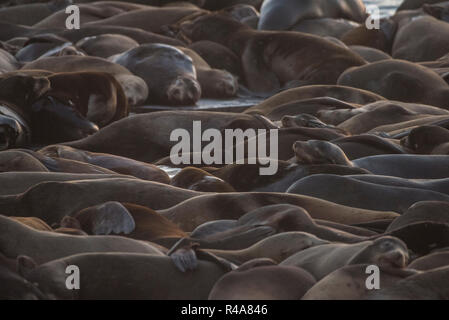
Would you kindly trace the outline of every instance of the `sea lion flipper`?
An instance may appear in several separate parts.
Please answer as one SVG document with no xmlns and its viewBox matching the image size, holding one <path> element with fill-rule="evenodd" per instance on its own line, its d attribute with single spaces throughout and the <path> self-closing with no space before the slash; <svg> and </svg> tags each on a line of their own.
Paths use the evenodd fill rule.
<svg viewBox="0 0 449 320">
<path fill-rule="evenodd" d="M 76 217 L 80 223 L 83 230 L 92 235 L 125 234 L 129 234 L 135 229 L 136 225 L 133 217 L 125 207 L 120 202 L 111 201 L 95 206 L 87 208 L 78 213 Z"/>
<path fill-rule="evenodd" d="M 193 270 L 196 269 L 198 263 L 196 254 L 194 248 L 198 246 L 198 244 L 194 242 L 187 238 L 182 238 L 171 248 L 167 254 L 172 260 L 175 265 L 181 272 L 185 272 L 189 270 Z"/>
</svg>

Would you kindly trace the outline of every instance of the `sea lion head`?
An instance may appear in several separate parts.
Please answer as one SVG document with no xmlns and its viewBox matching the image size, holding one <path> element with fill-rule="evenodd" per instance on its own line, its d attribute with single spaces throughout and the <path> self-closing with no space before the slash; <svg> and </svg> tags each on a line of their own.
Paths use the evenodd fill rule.
<svg viewBox="0 0 449 320">
<path fill-rule="evenodd" d="M 54 98 L 47 95 L 32 105 L 32 116 L 33 138 L 39 139 L 49 139 L 55 142 L 78 140 L 96 132 L 99 130 L 98 126 L 84 118 L 74 107 L 66 105 Z"/>
<path fill-rule="evenodd" d="M 2 151 L 10 148 L 15 147 L 21 146 L 21 138 L 24 134 L 24 130 L 18 121 L 8 116 L 4 115 L 0 115 L 0 151 Z"/>
<path fill-rule="evenodd" d="M 397 238 L 389 236 L 385 236 L 377 239 L 369 246 L 364 250 L 361 255 L 365 255 L 366 254 L 370 256 L 369 261 L 379 267 L 396 268 L 404 268 L 408 265 L 409 257 L 408 249 L 405 243 L 401 240 Z"/>
<path fill-rule="evenodd" d="M 0 79 L 0 88 L 2 95 L 2 99 L 6 102 L 12 103 L 18 107 L 21 108 L 31 105 L 36 100 L 48 91 L 50 90 L 50 81 L 45 77 L 31 76 L 19 73 L 10 76 L 7 74 L 2 75 Z"/>
<path fill-rule="evenodd" d="M 308 141 L 296 141 L 293 146 L 293 150 L 295 154 L 297 163 L 306 165 L 317 164 L 335 164 L 340 165 L 353 166 L 350 160 L 346 156 L 343 150 L 336 145 L 330 142 L 318 140 L 310 140 Z"/>
<path fill-rule="evenodd" d="M 196 103 L 200 99 L 201 95 L 201 88 L 197 80 L 189 77 L 183 77 L 179 77 L 169 85 L 166 93 L 167 99 L 171 104 L 176 105 L 191 105 Z"/>
</svg>

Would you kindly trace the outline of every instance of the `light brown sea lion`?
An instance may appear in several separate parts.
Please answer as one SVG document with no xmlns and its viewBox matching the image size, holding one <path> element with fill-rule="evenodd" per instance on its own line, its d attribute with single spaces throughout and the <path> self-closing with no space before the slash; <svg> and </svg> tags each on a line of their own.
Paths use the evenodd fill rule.
<svg viewBox="0 0 449 320">
<path fill-rule="evenodd" d="M 316 36 L 301 33 L 287 32 L 274 32 L 256 31 L 247 26 L 220 14 L 208 14 L 191 21 L 180 24 L 178 35 L 193 41 L 207 40 L 214 41 L 229 47 L 241 58 L 244 69 L 245 82 L 249 90 L 262 94 L 273 93 L 295 82 L 295 86 L 318 84 L 335 84 L 337 78 L 343 71 L 352 66 L 359 66 L 366 63 L 362 58 L 348 49 Z M 315 53 L 324 50 L 328 53 L 324 56 Z"/>
<path fill-rule="evenodd" d="M 317 283 L 303 296 L 302 300 L 362 300 L 370 291 L 365 284 L 370 274 L 366 272 L 366 271 L 370 264 L 358 264 L 354 265 L 348 265 L 338 269 L 326 276 Z M 379 273 L 380 277 L 380 287 L 385 288 L 389 287 L 399 281 L 416 273 L 411 270 L 396 270 L 389 268 L 382 268 Z"/>
<path fill-rule="evenodd" d="M 7 257 L 14 258 L 23 254 L 31 257 L 39 264 L 64 257 L 73 254 L 88 252 L 128 252 L 145 253 L 155 255 L 162 255 L 162 253 L 155 247 L 147 243 L 121 237 L 109 236 L 96 236 L 84 237 L 59 234 L 53 232 L 39 231 L 31 228 L 21 223 L 0 215 L 0 226 L 1 230 L 0 243 L 1 250 Z"/>
<path fill-rule="evenodd" d="M 256 113 L 267 114 L 271 109 L 290 102 L 307 99 L 322 97 L 331 97 L 345 102 L 359 104 L 363 105 L 368 103 L 386 99 L 378 95 L 369 91 L 358 89 L 353 87 L 320 85 L 313 85 L 290 89 L 277 94 L 269 98 L 257 105 L 246 110 L 245 113 Z"/>
<path fill-rule="evenodd" d="M 22 272 L 29 281 L 37 283 L 43 292 L 56 299 L 154 299 L 158 300 L 193 299 L 199 300 L 206 299 L 215 282 L 227 272 L 220 266 L 208 261 L 199 261 L 196 269 L 187 273 L 180 272 L 173 264 L 170 257 L 147 254 L 121 253 L 93 253 L 75 255 L 52 261 L 36 268 L 22 268 Z M 79 267 L 82 274 L 80 285 L 80 290 L 67 290 L 65 283 L 67 276 L 65 272 L 68 265 L 75 265 Z M 118 281 L 110 281 L 111 277 Z M 134 240 L 124 239 L 128 241 Z"/>
<path fill-rule="evenodd" d="M 352 86 L 374 92 L 383 96 L 388 99 L 409 102 L 421 103 L 448 109 L 449 107 L 449 86 L 440 76 L 430 69 L 410 62 L 392 59 L 375 62 L 365 66 L 351 68 L 345 71 L 338 79 L 338 84 Z"/>
<path fill-rule="evenodd" d="M 138 161 L 123 157 L 108 154 L 94 153 L 60 145 L 52 145 L 44 148 L 38 151 L 39 153 L 50 157 L 74 160 L 88 163 L 92 165 L 99 166 L 121 174 L 132 176 L 145 180 L 164 183 L 169 183 L 170 180 L 167 174 L 162 170 L 151 164 Z"/>
<path fill-rule="evenodd" d="M 274 125 L 268 120 L 263 117 L 237 113 L 223 112 L 216 112 L 198 111 L 194 112 L 186 111 L 164 111 L 145 114 L 141 114 L 126 118 L 112 124 L 102 129 L 98 134 L 90 136 L 85 139 L 63 144 L 79 149 L 95 152 L 112 154 L 131 158 L 137 160 L 147 162 L 152 162 L 170 155 L 171 148 L 176 145 L 179 141 L 170 141 L 170 137 L 174 129 L 182 128 L 188 131 L 191 136 L 193 133 L 193 121 L 201 121 L 201 129 L 202 131 L 212 128 L 222 131 L 225 129 L 240 129 L 244 131 L 249 128 L 254 129 L 274 129 Z M 203 142 L 202 148 L 208 143 Z"/>
<path fill-rule="evenodd" d="M 168 209 L 157 211 L 161 214 L 177 224 L 186 232 L 191 231 L 201 224 L 212 220 L 229 219 L 237 219 L 246 213 L 257 208 L 273 204 L 287 203 L 304 208 L 310 215 L 314 219 L 321 219 L 344 224 L 350 224 L 394 217 L 399 215 L 393 212 L 387 212 L 366 210 L 343 206 L 315 198 L 298 195 L 274 193 L 266 193 L 262 192 L 258 193 L 250 192 L 252 193 L 224 193 L 220 194 L 204 195 L 190 199 Z M 206 211 L 201 208 L 210 208 Z"/>
<path fill-rule="evenodd" d="M 386 236 L 372 241 L 366 241 L 354 244 L 326 244 L 306 249 L 295 254 L 283 261 L 280 265 L 287 266 L 294 266 L 303 268 L 311 273 L 318 280 L 320 280 L 332 272 L 344 266 L 354 264 L 363 264 L 365 263 L 377 265 L 379 267 L 404 268 L 408 265 L 409 256 L 407 247 L 405 243 L 397 238 Z"/>
<path fill-rule="evenodd" d="M 369 299 L 376 300 L 383 300 L 387 299 L 400 300 L 425 300 L 429 299 L 434 300 L 447 300 L 449 297 L 449 293 L 448 291 L 449 285 L 448 281 L 449 277 L 449 267 L 444 267 L 435 269 L 409 277 L 398 282 L 393 286 L 373 292 L 369 295 Z"/>
<path fill-rule="evenodd" d="M 268 265 L 257 265 L 253 267 L 248 267 L 245 263 L 242 267 L 228 273 L 218 280 L 211 291 L 209 296 L 209 300 L 299 300 L 316 282 L 313 276 L 305 270 L 298 268 L 286 266 Z M 252 264 L 251 260 L 248 264 Z"/>
<path fill-rule="evenodd" d="M 329 243 L 328 241 L 319 238 L 309 233 L 294 231 L 289 232 L 283 232 L 268 237 L 247 248 L 239 250 L 220 250 L 208 249 L 207 251 L 238 265 L 242 264 L 253 259 L 262 258 L 268 258 L 273 260 L 278 263 L 295 253 L 313 246 Z"/>
</svg>

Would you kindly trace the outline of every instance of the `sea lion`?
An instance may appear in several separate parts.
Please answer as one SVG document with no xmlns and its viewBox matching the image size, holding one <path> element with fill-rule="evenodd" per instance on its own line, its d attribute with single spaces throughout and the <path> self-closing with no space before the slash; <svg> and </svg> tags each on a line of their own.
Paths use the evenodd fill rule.
<svg viewBox="0 0 449 320">
<path fill-rule="evenodd" d="M 57 73 L 48 77 L 50 84 L 50 90 L 45 93 L 48 95 L 54 97 L 61 101 L 71 105 L 90 121 L 96 123 L 99 127 L 103 127 L 112 122 L 128 116 L 128 102 L 121 85 L 111 74 L 104 72 L 80 72 L 72 73 Z"/>
<path fill-rule="evenodd" d="M 287 204 L 279 204 L 261 207 L 251 211 L 242 216 L 232 225 L 228 225 L 222 231 L 206 236 L 203 240 L 207 242 L 216 242 L 223 239 L 241 237 L 242 234 L 248 234 L 257 229 L 262 227 L 271 229 L 273 233 L 279 233 L 293 231 L 297 231 L 306 232 L 314 235 L 323 240 L 350 243 L 364 241 L 366 237 L 356 235 L 337 229 L 323 225 L 318 225 L 304 209 Z M 243 249 L 254 244 L 256 241 L 252 243 L 246 243 L 242 240 L 241 242 L 234 244 L 228 243 L 226 247 L 222 245 L 221 250 L 234 250 Z"/>
<path fill-rule="evenodd" d="M 111 61 L 125 67 L 138 76 L 144 79 L 149 89 L 149 94 L 146 103 L 159 103 L 173 105 L 184 105 L 195 104 L 199 99 L 201 95 L 201 88 L 196 78 L 197 75 L 191 58 L 175 47 L 161 44 L 145 44 L 127 51 L 117 56 L 111 58 Z"/>
<path fill-rule="evenodd" d="M 161 34 L 165 34 L 165 30 L 164 26 L 175 24 L 185 19 L 206 13 L 207 11 L 195 8 L 171 7 L 154 7 L 145 9 L 132 11 L 118 15 L 92 22 L 85 23 L 85 26 L 90 26 L 95 27 L 108 25 L 128 27 L 139 28 L 147 31 Z"/>
<path fill-rule="evenodd" d="M 351 160 L 369 156 L 384 154 L 403 154 L 407 153 L 408 149 L 402 147 L 395 143 L 395 141 L 377 136 L 373 134 L 363 134 L 349 137 L 344 137 L 332 140 L 332 144 L 333 143 L 341 148 L 349 159 Z"/>
<path fill-rule="evenodd" d="M 449 154 L 449 130 L 438 126 L 423 126 L 412 129 L 408 135 L 401 140 L 401 145 L 402 145 L 412 150 L 416 153 L 421 154 Z"/>
<path fill-rule="evenodd" d="M 111 201 L 134 203 L 156 209 L 168 208 L 189 198 L 203 194 L 199 192 L 182 189 L 159 183 L 121 177 L 112 179 L 98 179 L 61 182 L 44 182 L 36 185 L 21 194 L 0 197 L 0 211 L 4 214 L 18 216 L 31 216 L 40 218 L 49 224 L 60 222 L 64 216 L 74 214 L 85 208 Z M 55 198 L 49 198 L 47 194 L 55 194 Z"/>
<path fill-rule="evenodd" d="M 48 57 L 39 59 L 35 61 L 27 63 L 23 66 L 21 70 L 31 70 L 36 69 L 45 70 L 53 72 L 81 72 L 85 71 L 96 72 L 105 72 L 113 74 L 122 87 L 128 100 L 128 105 L 133 106 L 143 103 L 147 99 L 148 93 L 148 88 L 144 80 L 134 75 L 128 70 L 126 68 L 102 58 L 94 57 L 75 56 L 69 55 L 71 56 Z"/>
<path fill-rule="evenodd" d="M 208 221 L 224 219 L 237 219 L 252 210 L 265 206 L 275 204 L 289 204 L 304 208 L 310 215 L 314 219 L 321 219 L 343 224 L 353 224 L 370 221 L 390 218 L 399 216 L 393 212 L 371 211 L 338 205 L 327 201 L 305 196 L 289 194 L 258 192 L 251 192 L 249 193 L 233 193 L 207 194 L 189 199 L 167 209 L 158 210 L 159 213 L 179 225 L 182 230 L 189 232 L 193 230 L 200 225 Z M 202 210 L 202 208 L 210 208 L 207 210 Z"/>
<path fill-rule="evenodd" d="M 346 33 L 359 25 L 358 23 L 348 20 L 344 19 L 328 18 L 311 18 L 309 19 L 301 20 L 300 22 L 289 29 L 289 30 L 313 34 L 324 37 L 333 37 L 338 39 Z"/>
<path fill-rule="evenodd" d="M 226 271 L 218 265 L 208 261 L 199 261 L 196 269 L 187 273 L 180 272 L 173 264 L 169 257 L 146 254 L 120 253 L 93 253 L 89 254 L 79 254 L 52 261 L 36 268 L 23 268 L 22 272 L 30 282 L 37 283 L 44 293 L 58 299 L 159 299 L 163 300 L 180 299 L 206 299 L 215 283 Z M 80 285 L 80 290 L 67 290 L 65 283 L 67 275 L 65 272 L 68 265 L 75 265 L 79 267 L 82 273 Z M 118 281 L 110 281 L 111 277 Z M 129 273 L 125 270 L 134 270 Z"/>
<path fill-rule="evenodd" d="M 207 62 L 194 51 L 192 49 L 181 47 L 177 47 L 191 58 L 195 67 L 197 74 L 197 79 L 201 86 L 201 95 L 205 98 L 230 98 L 236 96 L 238 88 L 238 81 L 233 75 L 225 70 L 212 69 Z"/>
<path fill-rule="evenodd" d="M 448 290 L 449 286 L 448 282 L 449 276 L 449 267 L 446 266 L 415 275 L 402 280 L 390 287 L 372 292 L 368 297 L 369 299 L 376 300 L 383 300 L 387 299 L 400 300 L 425 300 L 429 299 L 434 300 L 446 300 L 449 298 L 449 294 Z"/>
<path fill-rule="evenodd" d="M 209 173 L 198 168 L 190 167 L 184 168 L 171 179 L 170 185 L 181 188 L 198 191 L 207 192 L 236 192 L 233 187 L 223 180 Z"/>
<path fill-rule="evenodd" d="M 193 42 L 203 40 L 215 41 L 232 49 L 241 59 L 244 70 L 245 82 L 249 90 L 261 94 L 273 93 L 294 82 L 296 86 L 318 84 L 335 84 L 336 80 L 341 73 L 349 67 L 362 65 L 366 63 L 362 58 L 349 50 L 322 38 L 307 34 L 291 32 L 273 32 L 256 31 L 247 26 L 220 14 L 208 14 L 191 21 L 186 21 L 180 25 L 178 35 L 186 38 Z M 322 49 L 327 52 L 326 56 L 317 55 Z"/>
<path fill-rule="evenodd" d="M 351 87 L 330 85 L 313 85 L 290 89 L 277 94 L 265 100 L 259 104 L 246 110 L 245 113 L 257 113 L 266 114 L 272 109 L 284 104 L 299 100 L 323 97 L 331 97 L 345 102 L 363 105 L 380 100 L 386 100 L 382 97 L 369 91 Z"/>
<path fill-rule="evenodd" d="M 354 265 L 347 265 L 332 272 L 326 276 L 317 283 L 303 296 L 302 300 L 363 300 L 370 291 L 366 285 L 367 278 L 369 274 L 365 273 L 370 264 L 356 264 Z M 389 287 L 401 280 L 416 273 L 411 270 L 397 270 L 382 268 L 379 273 L 380 277 L 380 287 L 385 288 Z"/>
<path fill-rule="evenodd" d="M 424 271 L 435 269 L 437 268 L 449 266 L 449 252 L 447 251 L 443 251 L 439 252 L 436 252 L 419 258 L 415 260 L 410 263 L 409 268 Z"/>
<path fill-rule="evenodd" d="M 253 259 L 262 258 L 268 258 L 278 263 L 279 263 L 295 253 L 313 246 L 330 243 L 327 241 L 308 233 L 295 231 L 283 232 L 268 237 L 247 248 L 239 250 L 219 250 L 209 249 L 207 251 L 238 265 L 242 264 Z"/>
<path fill-rule="evenodd" d="M 212 41 L 201 41 L 195 42 L 189 45 L 188 48 L 193 50 L 197 53 L 213 68 L 226 70 L 236 76 L 240 78 L 242 77 L 242 68 L 240 60 L 234 52 L 228 48 L 222 45 Z"/>
<path fill-rule="evenodd" d="M 36 230 L 21 223 L 0 215 L 0 226 L 1 230 L 0 243 L 1 250 L 7 257 L 14 258 L 20 255 L 26 255 L 32 258 L 39 264 L 64 257 L 74 254 L 88 252 L 130 252 L 143 253 L 155 255 L 163 255 L 157 248 L 147 243 L 121 237 L 111 236 L 91 236 L 87 237 L 58 234 L 53 232 L 41 231 Z"/>
<path fill-rule="evenodd" d="M 348 31 L 340 38 L 342 42 L 346 44 L 347 46 L 360 45 L 373 48 L 388 53 L 390 53 L 398 26 L 398 23 L 392 19 L 388 18 L 382 18 L 379 22 L 379 28 L 370 29 L 366 28 L 366 24 L 361 24 L 360 26 Z"/>
<path fill-rule="evenodd" d="M 358 22 L 364 22 L 366 15 L 365 7 L 362 1 L 356 0 L 334 1 L 300 1 L 300 2 L 289 0 L 269 0 L 264 2 L 261 8 L 261 15 L 258 27 L 261 30 L 287 30 L 295 25 L 305 19 L 328 18 L 343 18 Z"/>
<path fill-rule="evenodd" d="M 33 171 L 29 172 L 12 172 L 12 171 L 0 173 L 0 195 L 17 194 L 22 193 L 32 186 L 41 182 L 60 181 L 85 180 L 96 179 L 104 179 L 122 177 L 124 176 L 115 175 L 100 174 L 80 174 L 62 173 L 46 172 L 49 170 L 42 172 Z M 133 177 L 127 176 L 129 178 Z"/>
<path fill-rule="evenodd" d="M 113 171 L 122 174 L 136 177 L 140 179 L 157 182 L 166 183 L 170 182 L 168 175 L 162 170 L 151 164 L 133 160 L 128 158 L 108 154 L 94 153 L 60 145 L 52 145 L 39 150 L 38 153 L 55 158 L 60 158 L 74 160 L 88 163 L 92 165 L 99 166 Z"/>
<path fill-rule="evenodd" d="M 383 96 L 388 99 L 409 102 L 421 103 L 448 109 L 449 107 L 449 86 L 440 76 L 430 69 L 410 62 L 392 59 L 375 62 L 365 66 L 351 68 L 342 73 L 338 80 L 338 85 L 343 85 L 352 86 L 374 92 Z"/>
<path fill-rule="evenodd" d="M 27 153 L 19 150 L 9 150 L 5 151 L 0 151 L 0 172 L 7 172 L 11 171 L 18 172 L 50 172 L 39 160 Z"/>
<path fill-rule="evenodd" d="M 21 223 L 35 230 L 42 231 L 46 231 L 50 232 L 54 230 L 47 224 L 45 222 L 38 218 L 32 217 L 9 217 L 13 220 Z"/>
<path fill-rule="evenodd" d="M 319 174 L 306 177 L 293 184 L 287 191 L 289 193 L 300 194 L 315 197 L 343 205 L 371 210 L 388 211 L 403 213 L 415 202 L 428 200 L 449 201 L 448 195 L 428 190 L 389 186 L 360 181 L 344 176 L 328 175 Z"/>
<path fill-rule="evenodd" d="M 131 38 L 130 37 L 118 34 L 103 34 L 96 36 L 92 36 L 86 37 L 80 40 L 75 45 L 89 55 L 94 56 L 105 58 L 121 53 L 138 46 L 138 42 Z"/>
<path fill-rule="evenodd" d="M 314 278 L 310 273 L 303 269 L 288 266 L 264 265 L 249 267 L 243 264 L 243 266 L 226 274 L 216 282 L 209 295 L 209 300 L 299 300 L 316 282 Z"/>
<path fill-rule="evenodd" d="M 416 18 L 398 30 L 394 42 L 392 50 L 392 55 L 394 59 L 401 59 L 415 62 L 428 61 L 432 61 L 437 59 L 449 52 L 449 42 L 445 36 L 449 31 L 448 23 L 427 15 Z"/>
<path fill-rule="evenodd" d="M 182 41 L 172 38 L 147 31 L 138 28 L 119 26 L 112 25 L 98 26 L 91 26 L 87 25 L 79 29 L 55 31 L 55 34 L 72 42 L 76 43 L 87 37 L 92 37 L 110 34 L 116 34 L 129 37 L 140 44 L 149 43 L 161 43 L 176 46 L 183 45 Z"/>
<path fill-rule="evenodd" d="M 2 49 L 0 49 L 0 74 L 16 70 L 19 66 L 18 62 L 15 57 L 8 52 Z"/>
<path fill-rule="evenodd" d="M 361 56 L 368 62 L 374 62 L 384 60 L 392 59 L 392 57 L 388 54 L 380 50 L 360 45 L 353 45 L 349 46 L 349 48 Z"/>
<path fill-rule="evenodd" d="M 362 175 L 351 175 L 350 178 L 352 178 L 363 181 L 382 185 L 386 185 L 419 189 L 426 189 L 445 194 L 449 194 L 449 178 L 437 179 L 411 180 L 397 177 L 378 175 L 364 174 Z"/>
<path fill-rule="evenodd" d="M 64 9 L 72 3 L 70 0 L 55 0 L 44 3 L 29 3 L 25 5 L 17 5 L 10 7 L 0 9 L 0 20 L 6 22 L 13 24 L 19 24 L 29 26 L 31 26 L 46 18 L 55 12 Z"/>
<path fill-rule="evenodd" d="M 9 266 L 9 259 L 5 257 L 0 252 L 0 280 L 2 284 L 0 288 L 0 299 L 5 300 L 9 299 L 14 300 L 34 300 L 47 299 L 49 298 L 39 290 L 38 286 L 28 281 L 18 274 L 16 268 Z"/>
<path fill-rule="evenodd" d="M 407 225 L 418 222 L 423 222 L 430 221 L 449 224 L 449 217 L 446 215 L 449 210 L 449 203 L 442 201 L 421 201 L 415 203 L 407 209 L 407 211 L 402 215 L 394 220 L 387 228 L 387 232 L 398 229 Z"/>
<path fill-rule="evenodd" d="M 27 39 L 24 43 L 22 47 L 16 54 L 16 58 L 22 63 L 33 61 L 46 56 L 51 56 L 56 54 L 60 51 L 67 47 L 72 46 L 72 43 L 66 39 L 52 33 L 45 33 L 41 34 L 35 35 Z"/>
<path fill-rule="evenodd" d="M 170 141 L 170 136 L 175 129 L 182 128 L 188 131 L 191 136 L 193 133 L 193 121 L 201 121 L 201 130 L 212 128 L 222 131 L 226 129 L 240 129 L 244 131 L 249 128 L 254 129 L 274 129 L 274 125 L 265 118 L 258 116 L 227 112 L 189 111 L 163 111 L 146 114 L 141 114 L 126 118 L 116 122 L 102 129 L 96 134 L 81 140 L 63 144 L 75 148 L 93 152 L 113 154 L 134 159 L 139 161 L 152 162 L 170 155 L 171 148 L 176 145 L 179 141 Z M 207 142 L 203 142 L 202 147 L 206 146 Z"/>
<path fill-rule="evenodd" d="M 118 202 L 105 202 L 107 203 L 83 209 L 72 217 L 79 221 L 81 229 L 89 234 L 98 235 L 120 234 L 127 237 L 138 240 L 152 241 L 161 238 L 184 238 L 188 235 L 170 221 L 149 208 L 133 204 L 126 203 L 122 204 Z M 66 225 L 64 221 L 65 217 L 61 223 L 62 227 Z"/>
<path fill-rule="evenodd" d="M 354 244 L 341 244 L 335 243 L 322 245 L 306 249 L 295 254 L 280 263 L 281 266 L 294 266 L 302 268 L 308 271 L 318 280 L 320 280 L 332 272 L 344 266 L 356 264 L 373 264 L 379 267 L 404 268 L 408 265 L 409 256 L 407 247 L 405 243 L 399 239 L 389 236 L 385 236 L 372 241 L 365 241 Z"/>
</svg>

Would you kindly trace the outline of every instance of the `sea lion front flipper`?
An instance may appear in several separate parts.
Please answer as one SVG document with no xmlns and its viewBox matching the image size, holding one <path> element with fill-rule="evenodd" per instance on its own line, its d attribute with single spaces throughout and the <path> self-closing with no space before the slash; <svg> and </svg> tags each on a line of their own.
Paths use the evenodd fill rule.
<svg viewBox="0 0 449 320">
<path fill-rule="evenodd" d="M 134 219 L 127 209 L 119 202 L 112 201 L 84 209 L 75 215 L 75 217 L 80 223 L 82 230 L 92 235 L 125 234 L 130 234 L 136 227 Z"/>
</svg>

